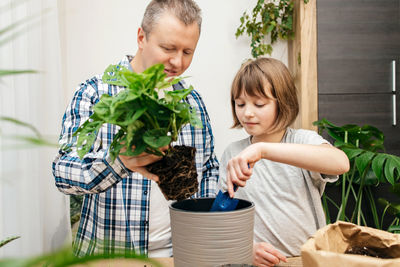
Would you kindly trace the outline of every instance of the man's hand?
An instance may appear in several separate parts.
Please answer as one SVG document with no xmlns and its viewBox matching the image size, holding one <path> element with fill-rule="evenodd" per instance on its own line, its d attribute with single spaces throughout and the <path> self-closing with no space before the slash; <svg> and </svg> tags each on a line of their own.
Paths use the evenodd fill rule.
<svg viewBox="0 0 400 267">
<path fill-rule="evenodd" d="M 253 262 L 252 264 L 259 267 L 267 267 L 274 266 L 282 261 L 287 262 L 287 258 L 283 255 L 271 245 L 265 242 L 261 242 L 259 243 L 254 243 L 253 250 Z"/>
<path fill-rule="evenodd" d="M 159 160 L 163 157 L 152 154 L 144 153 L 139 154 L 141 155 L 135 156 L 129 156 L 119 155 L 119 158 L 124 165 L 125 167 L 134 172 L 137 172 L 141 174 L 145 177 L 149 179 L 153 180 L 157 182 L 159 180 L 158 176 L 147 171 L 146 166 Z M 168 145 L 159 149 L 162 152 L 168 149 Z M 125 152 L 126 148 L 122 149 L 121 148 L 121 153 Z"/>
</svg>

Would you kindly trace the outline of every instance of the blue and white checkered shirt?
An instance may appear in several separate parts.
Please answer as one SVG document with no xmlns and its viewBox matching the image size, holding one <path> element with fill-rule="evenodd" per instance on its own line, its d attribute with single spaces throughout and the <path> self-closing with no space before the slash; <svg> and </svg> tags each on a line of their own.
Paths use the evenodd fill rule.
<svg viewBox="0 0 400 267">
<path fill-rule="evenodd" d="M 96 253 L 111 253 L 134 249 L 136 253 L 147 254 L 148 247 L 149 213 L 149 205 L 151 184 L 149 180 L 138 173 L 132 172 L 125 168 L 117 158 L 113 164 L 108 153 L 108 148 L 117 132 L 117 126 L 105 123 L 100 130 L 92 150 L 81 160 L 78 156 L 74 146 L 69 153 L 60 150 L 53 163 L 53 172 L 57 188 L 65 194 L 84 194 L 83 204 L 79 226 L 74 245 L 75 253 L 79 256 Z M 215 196 L 217 186 L 219 165 L 214 152 L 214 142 L 209 117 L 204 104 L 198 92 L 194 90 L 184 100 L 196 108 L 197 113 L 203 124 L 203 128 L 201 129 L 186 125 L 182 128 L 176 143 L 195 147 L 197 150 L 195 159 L 199 182 L 199 191 L 194 197 L 211 197 Z M 102 94 L 115 95 L 125 88 L 102 83 L 102 75 L 97 75 L 79 86 L 63 117 L 59 145 L 76 144 L 76 137 L 72 136 L 81 124 L 86 121 L 93 112 L 93 107 L 99 100 Z M 132 56 L 126 56 L 119 64 L 131 69 L 130 62 Z M 184 88 L 183 82 L 174 85 L 174 89 Z"/>
</svg>

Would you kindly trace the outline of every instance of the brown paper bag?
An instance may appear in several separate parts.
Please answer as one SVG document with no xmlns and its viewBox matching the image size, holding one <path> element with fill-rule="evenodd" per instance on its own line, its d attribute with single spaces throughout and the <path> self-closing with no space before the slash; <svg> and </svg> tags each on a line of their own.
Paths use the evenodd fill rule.
<svg viewBox="0 0 400 267">
<path fill-rule="evenodd" d="M 302 246 L 301 251 L 302 262 L 304 267 L 395 267 L 400 267 L 400 235 L 391 233 L 373 228 L 360 226 L 350 223 L 340 221 L 333 224 L 330 224 L 320 229 Z M 383 259 L 369 256 L 348 254 L 343 253 L 352 247 L 367 247 L 377 252 L 383 253 L 391 257 L 395 259 Z"/>
</svg>

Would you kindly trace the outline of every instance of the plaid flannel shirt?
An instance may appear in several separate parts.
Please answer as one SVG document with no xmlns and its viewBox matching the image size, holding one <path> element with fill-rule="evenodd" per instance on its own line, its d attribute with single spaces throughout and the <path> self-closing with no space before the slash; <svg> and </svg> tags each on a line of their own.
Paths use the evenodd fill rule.
<svg viewBox="0 0 400 267">
<path fill-rule="evenodd" d="M 150 180 L 137 173 L 128 171 L 118 159 L 111 163 L 108 148 L 117 132 L 117 126 L 105 123 L 100 130 L 91 151 L 81 160 L 78 156 L 74 145 L 71 152 L 60 150 L 53 163 L 53 171 L 56 185 L 60 191 L 66 194 L 84 194 L 81 218 L 74 244 L 75 253 L 79 256 L 96 253 L 109 253 L 134 250 L 136 253 L 147 254 L 148 246 L 150 184 Z M 195 159 L 199 182 L 199 191 L 194 197 L 210 197 L 215 196 L 217 186 L 219 165 L 214 152 L 214 141 L 209 118 L 204 104 L 198 92 L 194 90 L 184 100 L 196 108 L 197 113 L 203 124 L 202 129 L 192 127 L 188 124 L 182 128 L 176 143 L 195 147 L 197 151 Z M 101 75 L 97 75 L 79 86 L 63 117 L 59 145 L 76 144 L 76 137 L 71 136 L 86 119 L 93 113 L 93 107 L 99 100 L 102 94 L 115 95 L 125 88 L 107 84 L 102 82 Z M 132 56 L 126 56 L 119 64 L 131 69 L 130 62 Z M 183 88 L 185 84 L 181 82 L 173 86 L 175 90 Z"/>
</svg>

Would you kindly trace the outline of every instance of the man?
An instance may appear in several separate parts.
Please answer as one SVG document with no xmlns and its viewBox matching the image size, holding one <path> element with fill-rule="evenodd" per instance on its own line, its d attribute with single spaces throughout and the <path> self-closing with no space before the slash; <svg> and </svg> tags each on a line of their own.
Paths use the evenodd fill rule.
<svg viewBox="0 0 400 267">
<path fill-rule="evenodd" d="M 75 146 L 70 152 L 60 151 L 53 163 L 53 172 L 58 189 L 67 194 L 84 194 L 80 223 L 74 245 L 75 253 L 79 256 L 96 253 L 110 253 L 131 250 L 154 257 L 172 257 L 171 235 L 168 204 L 154 180 L 159 178 L 146 170 L 145 166 L 160 159 L 157 155 L 143 154 L 137 157 L 119 156 L 113 164 L 107 151 L 117 130 L 115 125 L 103 125 L 91 151 L 81 160 L 77 155 Z M 135 72 L 140 72 L 157 63 L 164 63 L 167 76 L 179 76 L 189 67 L 200 35 L 201 23 L 200 8 L 191 0 L 153 0 L 146 9 L 142 23 L 137 34 L 138 50 L 135 56 L 126 56 L 120 63 Z M 203 123 L 203 129 L 196 129 L 187 124 L 182 128 L 177 143 L 196 147 L 196 165 L 199 182 L 199 191 L 195 197 L 210 197 L 215 195 L 218 177 L 218 163 L 214 151 L 214 141 L 207 111 L 198 92 L 194 91 L 184 100 L 195 107 Z M 98 102 L 102 94 L 115 95 L 125 88 L 104 84 L 98 75 L 80 85 L 64 115 L 59 145 L 72 143 L 76 145 L 76 137 L 71 136 L 78 128 L 93 112 L 93 105 Z M 184 83 L 174 84 L 174 89 L 184 88 Z"/>
</svg>

